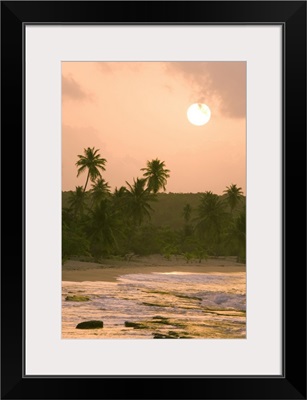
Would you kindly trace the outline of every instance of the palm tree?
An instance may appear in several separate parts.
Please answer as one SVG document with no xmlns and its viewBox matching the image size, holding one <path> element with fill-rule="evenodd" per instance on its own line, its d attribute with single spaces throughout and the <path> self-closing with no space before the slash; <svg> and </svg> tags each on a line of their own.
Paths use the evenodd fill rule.
<svg viewBox="0 0 307 400">
<path fill-rule="evenodd" d="M 233 212 L 233 211 L 241 201 L 243 197 L 243 195 L 242 188 L 240 187 L 238 188 L 236 184 L 232 184 L 228 187 L 227 185 L 226 190 L 225 190 L 222 192 L 226 194 L 226 200 L 228 203 L 230 207 L 231 211 L 232 214 Z"/>
<path fill-rule="evenodd" d="M 85 236 L 80 226 L 78 225 L 72 226 L 68 226 L 64 221 L 62 228 L 62 260 L 63 264 L 70 256 L 75 256 L 77 255 L 82 256 L 89 255 L 89 241 Z"/>
<path fill-rule="evenodd" d="M 140 225 L 143 222 L 144 218 L 150 219 L 150 212 L 152 209 L 149 203 L 156 200 L 156 196 L 150 192 L 149 187 L 145 188 L 146 183 L 146 179 L 140 179 L 138 177 L 136 181 L 134 178 L 133 186 L 126 182 L 129 188 L 126 193 L 127 205 L 127 209 L 132 219 L 136 225 Z"/>
<path fill-rule="evenodd" d="M 108 253 L 112 250 L 117 248 L 116 234 L 118 234 L 120 230 L 120 223 L 119 225 L 116 212 L 108 199 L 103 199 L 94 209 L 90 211 L 87 226 L 87 233 L 90 240 L 92 244 L 92 251 L 97 255 Z"/>
<path fill-rule="evenodd" d="M 187 225 L 189 222 L 191 217 L 192 209 L 191 205 L 187 203 L 184 207 L 183 210 L 183 216 L 186 223 Z"/>
<path fill-rule="evenodd" d="M 127 195 L 127 189 L 125 186 L 121 186 L 119 189 L 116 187 L 112 195 L 112 201 L 113 207 L 115 207 L 121 215 L 122 219 L 127 221 L 128 216 Z"/>
<path fill-rule="evenodd" d="M 84 188 L 85 193 L 87 185 L 90 178 L 92 182 L 99 177 L 101 177 L 101 174 L 99 170 L 105 171 L 105 164 L 107 160 L 101 157 L 98 153 L 99 149 L 91 148 L 88 147 L 87 149 L 84 149 L 84 155 L 78 155 L 79 159 L 76 163 L 78 170 L 77 177 L 86 170 L 88 171 L 86 182 Z"/>
<path fill-rule="evenodd" d="M 198 208 L 198 214 L 196 228 L 200 235 L 204 238 L 208 245 L 210 245 L 213 247 L 218 248 L 220 242 L 220 238 L 224 224 L 227 218 L 227 214 L 224 208 L 224 204 L 221 200 L 218 195 L 214 194 L 210 191 L 206 191 L 201 197 L 201 202 Z"/>
<path fill-rule="evenodd" d="M 117 200 L 114 201 L 122 203 L 122 199 L 124 199 L 126 197 L 127 193 L 127 188 L 123 186 L 122 185 L 119 189 L 115 188 L 113 195 L 113 198 Z"/>
<path fill-rule="evenodd" d="M 92 200 L 92 204 L 97 204 L 102 200 L 110 196 L 110 187 L 107 182 L 103 179 L 102 178 L 98 178 L 94 183 L 92 186 L 91 192 Z"/>
<path fill-rule="evenodd" d="M 146 179 L 148 189 L 154 193 L 157 193 L 162 187 L 165 192 L 166 188 L 167 178 L 169 178 L 170 174 L 167 174 L 171 171 L 165 168 L 165 161 L 162 162 L 158 159 L 156 159 L 151 161 L 147 161 L 147 165 L 146 168 L 142 168 L 141 171 L 146 171 L 143 175 Z"/>
<path fill-rule="evenodd" d="M 86 206 L 85 204 L 86 194 L 84 191 L 82 186 L 77 186 L 75 191 L 71 193 L 69 200 L 68 199 L 69 203 L 70 209 L 72 209 L 75 217 L 84 213 Z"/>
<path fill-rule="evenodd" d="M 246 256 L 246 210 L 244 209 L 238 216 L 235 220 L 234 219 L 229 227 L 227 236 L 228 244 L 230 244 L 232 249 L 236 251 L 237 257 L 237 261 L 245 262 Z"/>
</svg>

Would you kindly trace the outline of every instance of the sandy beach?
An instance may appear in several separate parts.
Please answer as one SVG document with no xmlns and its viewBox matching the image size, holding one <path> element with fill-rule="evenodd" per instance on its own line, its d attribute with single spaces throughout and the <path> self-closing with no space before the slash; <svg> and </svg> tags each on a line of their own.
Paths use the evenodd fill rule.
<svg viewBox="0 0 307 400">
<path fill-rule="evenodd" d="M 153 255 L 145 257 L 134 257 L 131 261 L 117 260 L 105 260 L 101 263 L 85 262 L 81 261 L 69 260 L 62 266 L 62 280 L 74 282 L 91 281 L 98 281 L 115 282 L 119 276 L 129 274 L 161 272 L 171 272 L 176 271 L 180 272 L 201 273 L 224 272 L 228 273 L 245 272 L 246 268 L 244 264 L 237 263 L 234 258 L 225 258 L 223 257 L 205 260 L 200 263 L 196 260 L 192 261 L 188 263 L 181 257 L 176 258 L 174 257 L 170 260 L 165 259 L 162 255 Z"/>
</svg>

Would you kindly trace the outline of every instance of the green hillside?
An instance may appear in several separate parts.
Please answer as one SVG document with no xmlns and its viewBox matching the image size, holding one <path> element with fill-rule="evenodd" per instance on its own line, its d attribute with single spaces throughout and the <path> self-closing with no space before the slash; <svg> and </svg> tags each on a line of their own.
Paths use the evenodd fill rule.
<svg viewBox="0 0 307 400">
<path fill-rule="evenodd" d="M 195 212 L 200 200 L 200 194 L 196 194 L 192 193 L 180 194 L 171 193 L 167 194 L 158 194 L 158 201 L 152 204 L 153 211 L 151 219 L 152 224 L 158 226 L 168 226 L 174 229 L 178 229 L 183 227 L 184 225 L 183 209 L 186 204 L 190 204 L 192 211 L 191 219 L 193 219 Z"/>
</svg>

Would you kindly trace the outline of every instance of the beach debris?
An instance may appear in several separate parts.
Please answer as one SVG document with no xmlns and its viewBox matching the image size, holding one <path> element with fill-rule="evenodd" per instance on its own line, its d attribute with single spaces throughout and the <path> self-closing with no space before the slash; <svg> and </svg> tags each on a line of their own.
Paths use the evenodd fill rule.
<svg viewBox="0 0 307 400">
<path fill-rule="evenodd" d="M 103 321 L 95 320 L 90 320 L 92 321 L 87 321 L 79 323 L 76 327 L 76 329 L 98 329 L 103 328 Z"/>
</svg>

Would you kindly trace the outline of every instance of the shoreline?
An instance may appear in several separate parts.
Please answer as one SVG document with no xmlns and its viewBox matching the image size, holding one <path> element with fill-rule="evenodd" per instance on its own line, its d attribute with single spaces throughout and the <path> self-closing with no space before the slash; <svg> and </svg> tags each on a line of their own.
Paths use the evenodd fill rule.
<svg viewBox="0 0 307 400">
<path fill-rule="evenodd" d="M 87 262 L 81 261 L 69 260 L 62 266 L 62 281 L 80 282 L 87 281 L 97 281 L 116 282 L 119 276 L 130 274 L 149 273 L 159 272 L 164 273 L 176 272 L 199 273 L 232 273 L 245 272 L 246 268 L 245 264 L 238 263 L 232 258 L 223 257 L 205 260 L 200 263 L 197 261 L 186 263 L 186 261 L 179 257 L 177 259 L 166 260 L 162 255 L 152 255 L 145 257 L 137 257 L 129 261 L 108 259 L 100 263 Z"/>
</svg>

